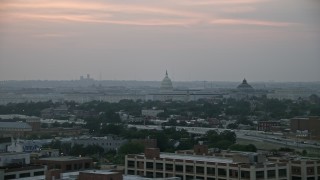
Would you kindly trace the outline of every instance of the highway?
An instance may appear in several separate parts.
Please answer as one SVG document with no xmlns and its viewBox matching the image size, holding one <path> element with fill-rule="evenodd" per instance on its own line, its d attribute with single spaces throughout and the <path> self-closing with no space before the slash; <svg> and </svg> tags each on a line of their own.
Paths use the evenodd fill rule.
<svg viewBox="0 0 320 180">
<path fill-rule="evenodd" d="M 205 134 L 206 132 L 210 130 L 214 130 L 220 133 L 220 132 L 228 130 L 236 133 L 237 138 L 250 140 L 254 141 L 267 142 L 273 143 L 281 145 L 288 147 L 303 149 L 306 148 L 315 148 L 320 150 L 320 142 L 314 141 L 298 141 L 294 139 L 285 138 L 282 133 L 274 133 L 261 131 L 251 130 L 237 130 L 218 128 L 213 128 L 195 127 L 175 126 L 171 126 L 149 125 L 133 125 L 129 124 L 128 127 L 134 127 L 138 129 L 147 129 L 151 130 L 153 129 L 157 130 L 161 130 L 164 128 L 170 128 L 175 127 L 177 131 L 178 130 L 182 130 L 183 129 L 192 134 L 196 134 L 201 135 Z"/>
</svg>

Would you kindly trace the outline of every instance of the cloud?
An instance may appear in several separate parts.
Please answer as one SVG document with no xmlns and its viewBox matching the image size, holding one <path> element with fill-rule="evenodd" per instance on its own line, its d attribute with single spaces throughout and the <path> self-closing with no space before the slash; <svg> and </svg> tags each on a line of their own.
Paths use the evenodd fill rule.
<svg viewBox="0 0 320 180">
<path fill-rule="evenodd" d="M 248 4 L 253 4 L 265 2 L 268 0 L 195 0 L 179 0 L 180 4 L 189 5 L 231 5 Z"/>
<path fill-rule="evenodd" d="M 71 35 L 69 34 L 55 33 L 44 33 L 40 34 L 35 34 L 34 37 L 43 38 L 51 38 L 64 37 L 68 37 Z"/>
<path fill-rule="evenodd" d="M 229 13 L 233 14 L 240 13 L 248 13 L 255 12 L 256 10 L 256 8 L 249 6 L 240 6 L 238 7 L 233 7 L 223 8 L 221 11 L 225 13 Z"/>
<path fill-rule="evenodd" d="M 228 25 L 245 25 L 258 26 L 262 26 L 279 27 L 286 27 L 295 25 L 299 25 L 296 23 L 283 22 L 267 21 L 260 20 L 242 19 L 215 19 L 210 22 L 211 24 Z"/>
<path fill-rule="evenodd" d="M 0 19 L 7 22 L 22 19 L 47 21 L 56 22 L 98 23 L 103 24 L 133 25 L 144 26 L 195 26 L 200 24 L 215 25 L 236 25 L 259 26 L 288 27 L 294 23 L 259 20 L 253 19 L 240 19 L 228 18 L 227 15 L 237 13 L 252 13 L 257 10 L 253 5 L 257 3 L 265 2 L 267 0 L 199 0 L 195 1 L 191 0 L 179 0 L 174 1 L 185 5 L 196 4 L 212 4 L 219 5 L 217 10 L 213 12 L 203 11 L 198 8 L 192 8 L 178 5 L 168 0 L 164 0 L 163 3 L 155 5 L 148 1 L 137 3 L 130 3 L 124 4 L 111 2 L 93 1 L 77 1 L 73 0 L 63 1 L 59 0 L 55 1 L 48 1 L 30 0 L 26 1 L 18 0 L 0 2 L 1 16 L 6 16 Z"/>
</svg>

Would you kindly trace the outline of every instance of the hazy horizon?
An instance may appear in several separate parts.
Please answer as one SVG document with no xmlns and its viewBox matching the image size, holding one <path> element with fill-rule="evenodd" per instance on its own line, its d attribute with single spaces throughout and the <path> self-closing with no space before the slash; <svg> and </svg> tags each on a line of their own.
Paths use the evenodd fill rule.
<svg viewBox="0 0 320 180">
<path fill-rule="evenodd" d="M 305 1 L 297 0 L 179 0 L 174 1 L 136 0 L 132 1 L 98 0 L 87 1 L 83 0 L 2 0 L 0 4 L 0 81 L 5 80 L 77 80 L 82 75 L 90 74 L 95 80 L 161 81 L 167 69 L 171 80 L 176 81 L 195 81 L 240 82 L 245 78 L 250 82 L 319 82 L 320 76 L 320 2 L 316 0 Z"/>
</svg>

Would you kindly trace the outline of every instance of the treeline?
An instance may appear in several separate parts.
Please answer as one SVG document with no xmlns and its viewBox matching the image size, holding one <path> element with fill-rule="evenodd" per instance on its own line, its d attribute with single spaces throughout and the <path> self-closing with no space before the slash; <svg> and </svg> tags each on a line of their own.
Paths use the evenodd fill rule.
<svg viewBox="0 0 320 180">
<path fill-rule="evenodd" d="M 66 102 L 53 103 L 52 101 L 42 102 L 10 103 L 6 105 L 0 105 L 0 114 L 19 114 L 39 116 L 42 109 L 52 107 L 56 107 L 62 104 L 66 104 L 69 108 L 70 112 L 74 110 L 83 110 L 96 112 L 96 114 L 100 114 L 96 120 L 106 122 L 117 122 L 121 119 L 115 113 L 121 110 L 133 116 L 141 116 L 141 109 L 150 109 L 154 107 L 165 110 L 159 116 L 163 119 L 167 118 L 172 114 L 182 116 L 186 119 L 199 118 L 219 118 L 222 114 L 226 116 L 237 116 L 241 117 L 252 116 L 262 117 L 265 119 L 270 119 L 291 118 L 297 116 L 307 115 L 316 116 L 320 116 L 320 98 L 316 95 L 311 95 L 309 99 L 305 100 L 301 99 L 297 101 L 287 100 L 269 99 L 265 97 L 254 97 L 250 99 L 236 100 L 231 98 L 218 100 L 213 102 L 208 100 L 203 100 L 187 102 L 177 101 L 169 101 L 165 102 L 157 101 L 142 101 L 122 100 L 117 103 L 94 101 L 86 103 Z"/>
</svg>

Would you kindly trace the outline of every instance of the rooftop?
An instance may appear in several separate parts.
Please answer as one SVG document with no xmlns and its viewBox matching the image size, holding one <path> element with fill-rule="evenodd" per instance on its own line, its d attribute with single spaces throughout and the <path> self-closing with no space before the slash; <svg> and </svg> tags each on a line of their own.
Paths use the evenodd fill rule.
<svg viewBox="0 0 320 180">
<path fill-rule="evenodd" d="M 28 130 L 29 128 L 31 131 L 31 126 L 29 124 L 22 122 L 0 122 L 0 128 L 9 128 L 20 129 L 24 129 Z"/>
<path fill-rule="evenodd" d="M 82 157 L 66 156 L 62 156 L 58 157 L 54 157 L 42 158 L 38 160 L 44 161 L 42 160 L 49 161 L 70 161 L 83 160 L 87 160 L 85 159 L 89 160 L 90 159 L 91 161 L 91 158 L 87 157 Z"/>
<path fill-rule="evenodd" d="M 198 161 L 214 162 L 223 163 L 233 163 L 233 160 L 231 158 L 219 157 L 210 156 L 194 155 L 183 154 L 165 153 L 161 153 L 160 156 L 160 158 L 173 159 L 185 160 Z"/>
</svg>

